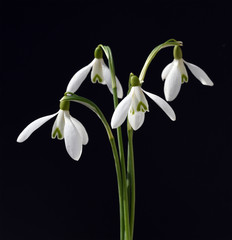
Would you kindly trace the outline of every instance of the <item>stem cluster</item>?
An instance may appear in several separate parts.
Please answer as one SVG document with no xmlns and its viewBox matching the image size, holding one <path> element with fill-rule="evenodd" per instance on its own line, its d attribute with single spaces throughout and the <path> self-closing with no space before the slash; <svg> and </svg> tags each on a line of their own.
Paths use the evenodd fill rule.
<svg viewBox="0 0 232 240">
<path fill-rule="evenodd" d="M 117 145 L 115 139 L 110 126 L 102 112 L 97 105 L 88 99 L 79 96 L 72 93 L 66 93 L 64 97 L 61 100 L 61 102 L 66 101 L 74 101 L 80 103 L 84 105 L 96 113 L 101 120 L 106 130 L 110 142 L 115 163 L 117 178 L 119 199 L 120 221 L 120 240 L 133 240 L 134 229 L 135 211 L 135 173 L 134 160 L 133 137 L 133 130 L 128 121 L 127 124 L 128 147 L 127 156 L 127 160 L 126 162 L 125 157 L 121 127 L 117 128 Z M 111 72 L 113 95 L 114 109 L 116 109 L 118 102 L 115 71 L 111 49 L 107 46 L 99 44 L 97 48 L 98 52 L 97 51 L 98 56 L 100 48 L 102 49 L 106 56 L 108 60 L 108 64 Z M 147 71 L 150 64 L 158 52 L 162 49 L 169 46 L 179 46 L 183 44 L 173 39 L 170 39 L 164 43 L 159 45 L 155 48 L 153 50 L 148 57 L 143 67 L 139 76 L 140 85 L 144 80 Z M 129 82 L 129 92 L 131 85 Z"/>
</svg>

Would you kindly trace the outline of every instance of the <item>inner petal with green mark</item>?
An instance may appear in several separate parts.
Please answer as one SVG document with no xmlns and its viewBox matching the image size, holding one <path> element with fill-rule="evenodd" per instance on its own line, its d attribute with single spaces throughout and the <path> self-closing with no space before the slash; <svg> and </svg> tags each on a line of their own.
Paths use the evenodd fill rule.
<svg viewBox="0 0 232 240">
<path fill-rule="evenodd" d="M 182 83 L 186 82 L 187 84 L 188 80 L 188 77 L 184 74 L 182 74 Z"/>
<path fill-rule="evenodd" d="M 99 82 L 100 83 L 104 82 L 103 81 L 101 77 L 97 74 L 96 74 L 92 80 L 93 83 Z"/>
<path fill-rule="evenodd" d="M 139 111 L 146 112 L 148 108 L 147 108 L 146 104 L 141 101 L 140 101 L 137 106 L 137 109 L 135 110 Z"/>
<path fill-rule="evenodd" d="M 63 139 L 63 137 L 59 128 L 56 128 L 52 135 L 53 138 L 56 138 L 56 135 L 58 139 Z"/>
</svg>

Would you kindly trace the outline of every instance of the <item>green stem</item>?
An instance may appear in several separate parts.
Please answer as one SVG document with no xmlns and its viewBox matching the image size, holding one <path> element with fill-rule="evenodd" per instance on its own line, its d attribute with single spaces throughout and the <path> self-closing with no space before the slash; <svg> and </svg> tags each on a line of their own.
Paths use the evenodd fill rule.
<svg viewBox="0 0 232 240">
<path fill-rule="evenodd" d="M 160 50 L 167 47 L 174 46 L 179 45 L 177 46 L 182 46 L 182 42 L 181 41 L 177 41 L 174 39 L 169 39 L 169 40 L 161 44 L 154 48 L 147 58 L 143 67 L 139 76 L 140 81 L 143 82 L 147 71 L 150 64 L 154 58 Z"/>
<path fill-rule="evenodd" d="M 128 120 L 127 126 L 128 140 L 128 151 L 127 170 L 127 183 L 129 200 L 130 206 L 129 204 L 130 214 L 130 234 L 131 240 L 133 239 L 134 229 L 135 211 L 135 173 L 134 158 L 133 139 L 133 130 Z"/>
<path fill-rule="evenodd" d="M 108 123 L 104 115 L 97 105 L 88 99 L 82 97 L 74 94 L 72 93 L 66 93 L 64 97 L 61 100 L 61 102 L 72 101 L 77 102 L 87 107 L 93 111 L 101 120 L 104 126 L 108 136 L 112 150 L 113 155 L 115 164 L 117 179 L 118 186 L 119 200 L 120 220 L 120 239 L 123 240 L 124 238 L 124 207 L 123 209 L 124 204 L 124 200 L 123 195 L 124 197 L 123 188 L 122 175 L 121 170 L 120 161 L 114 136 Z"/>
<path fill-rule="evenodd" d="M 123 141 L 121 127 L 120 127 L 118 128 L 117 129 L 117 136 L 119 152 L 121 166 L 123 195 L 123 201 L 124 221 L 124 230 L 122 230 L 121 229 L 121 234 L 123 234 L 122 232 L 124 231 L 125 235 L 125 240 L 130 240 L 130 226 L 128 201 L 127 188 L 127 181 L 126 170 L 125 157 L 123 145 Z M 98 45 L 101 46 L 108 60 L 109 67 L 111 74 L 112 84 L 113 96 L 114 108 L 115 110 L 118 104 L 117 89 L 115 72 L 113 59 L 111 50 L 109 46 Z M 121 238 L 124 239 L 124 236 Z"/>
</svg>

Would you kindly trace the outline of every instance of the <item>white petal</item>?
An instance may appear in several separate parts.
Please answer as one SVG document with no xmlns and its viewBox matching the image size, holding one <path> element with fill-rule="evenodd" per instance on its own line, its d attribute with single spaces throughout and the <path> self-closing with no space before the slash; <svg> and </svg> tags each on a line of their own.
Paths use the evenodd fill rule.
<svg viewBox="0 0 232 240">
<path fill-rule="evenodd" d="M 103 60 L 102 64 L 103 74 L 104 81 L 107 85 L 111 93 L 113 94 L 112 85 L 111 73 L 110 70 L 104 62 Z M 118 80 L 117 76 L 115 76 L 116 78 L 117 95 L 118 98 L 122 98 L 123 96 L 123 90 L 119 80 Z"/>
<path fill-rule="evenodd" d="M 65 125 L 64 118 L 64 112 L 63 110 L 59 110 L 59 112 L 53 125 L 52 130 L 51 136 L 53 139 L 57 137 L 60 140 L 62 140 L 64 136 L 63 131 L 64 133 L 64 123 Z"/>
<path fill-rule="evenodd" d="M 180 90 L 181 86 L 181 73 L 177 63 L 175 63 L 172 68 L 171 70 L 167 76 L 164 85 L 164 91 L 165 97 L 167 101 L 171 101 L 175 99 L 177 96 Z"/>
<path fill-rule="evenodd" d="M 65 121 L 64 132 L 64 138 L 66 149 L 71 158 L 72 158 L 75 160 L 79 160 L 80 157 L 82 152 L 82 140 L 81 136 L 75 127 L 70 118 L 68 111 L 65 111 L 64 114 Z"/>
<path fill-rule="evenodd" d="M 87 132 L 85 128 L 82 124 L 81 122 L 74 118 L 75 117 L 70 116 L 71 118 L 71 120 L 74 125 L 80 134 L 82 138 L 82 144 L 86 145 L 87 144 L 89 139 L 88 136 Z"/>
<path fill-rule="evenodd" d="M 103 59 L 98 59 L 96 57 L 92 68 L 91 75 L 91 81 L 94 83 L 98 82 L 97 81 L 102 84 L 106 84 L 104 80 L 102 65 Z"/>
<path fill-rule="evenodd" d="M 173 62 L 172 62 L 168 64 L 163 70 L 161 74 L 161 76 L 162 80 L 166 79 L 166 78 L 173 66 Z"/>
<path fill-rule="evenodd" d="M 86 78 L 88 74 L 94 63 L 95 59 L 91 62 L 91 63 L 84 67 L 74 74 L 74 75 L 69 82 L 66 90 L 68 92 L 72 92 L 72 93 L 76 92 L 82 83 Z"/>
<path fill-rule="evenodd" d="M 131 91 L 119 104 L 115 110 L 112 117 L 111 122 L 111 127 L 114 128 L 118 128 L 124 122 L 126 118 L 131 104 L 133 91 L 134 91 L 133 86 L 131 90 Z"/>
<path fill-rule="evenodd" d="M 156 95 L 151 93 L 144 90 L 143 90 L 145 94 L 147 94 L 161 109 L 168 115 L 170 119 L 174 121 L 176 120 L 176 116 L 174 111 L 168 103 L 160 97 Z"/>
<path fill-rule="evenodd" d="M 132 111 L 129 111 L 128 115 L 128 119 L 130 124 L 133 129 L 134 130 L 138 130 L 142 125 L 144 121 L 145 117 L 145 113 L 143 112 L 134 112 L 132 115 Z"/>
<path fill-rule="evenodd" d="M 118 99 L 119 97 L 120 99 L 123 98 L 123 89 L 119 80 L 116 75 L 116 80 L 117 92 Z"/>
<path fill-rule="evenodd" d="M 210 79 L 208 76 L 202 69 L 195 65 L 191 63 L 184 61 L 184 62 L 188 67 L 194 76 L 204 85 L 213 86 L 214 84 Z"/>
<path fill-rule="evenodd" d="M 53 113 L 55 114 L 45 116 L 38 119 L 29 124 L 20 134 L 17 139 L 17 142 L 21 143 L 22 142 L 23 142 L 36 130 L 49 120 L 58 114 L 58 111 L 57 113 Z"/>
</svg>

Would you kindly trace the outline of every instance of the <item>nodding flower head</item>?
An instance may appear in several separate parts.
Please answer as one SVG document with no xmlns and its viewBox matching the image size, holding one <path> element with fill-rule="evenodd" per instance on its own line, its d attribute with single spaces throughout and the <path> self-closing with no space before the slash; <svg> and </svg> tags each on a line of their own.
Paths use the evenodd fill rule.
<svg viewBox="0 0 232 240">
<path fill-rule="evenodd" d="M 171 101 L 175 99 L 177 96 L 180 90 L 181 86 L 181 84 L 189 82 L 188 81 L 188 75 L 184 64 L 188 65 L 187 66 L 195 77 L 204 85 L 213 86 L 214 84 L 203 70 L 197 66 L 184 60 L 182 57 L 182 51 L 180 47 L 181 46 L 175 46 L 173 51 L 174 59 L 173 61 L 166 66 L 162 72 L 161 76 L 162 80 L 165 80 L 164 87 L 164 91 L 165 97 L 167 101 Z"/>
<path fill-rule="evenodd" d="M 60 140 L 64 139 L 66 149 L 71 158 L 78 161 L 82 153 L 82 145 L 88 144 L 88 135 L 83 125 L 76 119 L 71 116 L 69 112 L 70 103 L 67 101 L 65 102 L 61 102 L 59 111 L 53 114 L 42 117 L 35 120 L 28 125 L 20 134 L 17 139 L 17 142 L 21 143 L 28 139 L 32 133 L 40 127 L 45 123 L 52 118 L 56 116 L 56 119 L 53 125 L 52 130 L 51 137 L 56 138 Z"/>
<path fill-rule="evenodd" d="M 111 120 L 111 124 L 112 128 L 116 128 L 122 125 L 126 118 L 127 117 L 132 128 L 135 130 L 139 129 L 142 125 L 144 121 L 146 112 L 149 111 L 149 106 L 145 96 L 144 93 L 152 99 L 170 118 L 173 122 L 176 118 L 175 114 L 173 110 L 165 100 L 154 94 L 146 91 L 141 88 L 140 80 L 135 75 L 131 75 L 131 88 L 129 94 L 121 101 L 117 107 L 114 112 Z"/>
<path fill-rule="evenodd" d="M 66 91 L 68 92 L 72 92 L 73 93 L 77 91 L 82 83 L 86 78 L 91 69 L 92 69 L 91 74 L 91 79 L 92 83 L 96 83 L 97 82 L 101 84 L 106 85 L 111 93 L 113 94 L 112 83 L 111 74 L 110 70 L 106 64 L 105 63 L 103 57 L 103 52 L 100 46 L 98 46 L 95 50 L 94 55 L 94 59 L 86 66 L 81 69 L 77 72 L 73 76 L 68 84 Z M 119 99 L 123 97 L 123 90 L 121 85 L 117 77 L 116 78 L 117 95 Z"/>
</svg>

